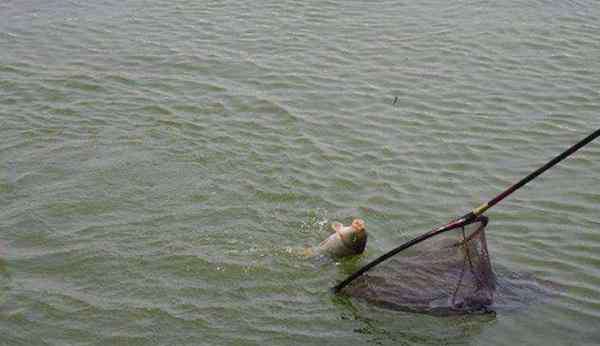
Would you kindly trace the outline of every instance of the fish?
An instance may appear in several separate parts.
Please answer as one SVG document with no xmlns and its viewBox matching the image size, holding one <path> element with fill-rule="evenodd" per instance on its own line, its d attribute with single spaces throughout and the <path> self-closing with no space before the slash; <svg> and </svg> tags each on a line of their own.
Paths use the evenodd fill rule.
<svg viewBox="0 0 600 346">
<path fill-rule="evenodd" d="M 318 254 L 327 255 L 331 257 L 338 258 L 362 254 L 366 248 L 367 240 L 367 233 L 365 227 L 365 222 L 361 219 L 354 219 L 350 226 L 345 226 L 338 222 L 333 222 L 331 226 L 334 231 L 334 233 L 320 243 L 315 251 Z"/>
</svg>

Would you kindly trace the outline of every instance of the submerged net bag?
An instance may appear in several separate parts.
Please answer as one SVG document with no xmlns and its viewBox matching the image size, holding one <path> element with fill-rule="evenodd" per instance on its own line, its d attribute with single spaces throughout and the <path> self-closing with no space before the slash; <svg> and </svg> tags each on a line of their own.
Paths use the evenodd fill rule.
<svg viewBox="0 0 600 346">
<path fill-rule="evenodd" d="M 485 237 L 485 230 L 488 220 L 486 216 L 480 216 L 471 224 L 436 235 L 400 253 L 358 278 L 343 289 L 345 293 L 385 307 L 401 310 L 439 314 L 457 314 L 484 311 L 493 303 L 496 279 L 491 265 Z"/>
</svg>

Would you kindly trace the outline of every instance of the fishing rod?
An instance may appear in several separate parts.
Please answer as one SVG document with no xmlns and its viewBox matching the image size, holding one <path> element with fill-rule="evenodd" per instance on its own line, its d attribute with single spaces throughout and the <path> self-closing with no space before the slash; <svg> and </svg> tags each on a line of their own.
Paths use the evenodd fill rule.
<svg viewBox="0 0 600 346">
<path fill-rule="evenodd" d="M 583 139 L 552 159 L 542 166 L 505 190 L 489 201 L 479 206 L 461 217 L 457 218 L 442 226 L 435 228 L 430 231 L 415 238 L 393 249 L 377 258 L 364 266 L 352 274 L 332 288 L 333 293 L 337 293 L 351 282 L 372 268 L 400 252 L 438 234 L 471 224 L 480 220 L 479 217 L 486 211 L 504 199 L 511 194 L 531 181 L 575 152 L 600 136 L 600 128 L 595 131 Z"/>
</svg>

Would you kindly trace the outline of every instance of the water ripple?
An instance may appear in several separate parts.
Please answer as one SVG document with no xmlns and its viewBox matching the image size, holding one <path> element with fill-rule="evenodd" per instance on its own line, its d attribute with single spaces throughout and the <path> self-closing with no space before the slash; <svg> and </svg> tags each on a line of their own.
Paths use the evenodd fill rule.
<svg viewBox="0 0 600 346">
<path fill-rule="evenodd" d="M 492 210 L 487 242 L 502 283 L 514 288 L 548 284 L 551 297 L 527 305 L 548 292 L 522 289 L 504 299 L 521 303 L 515 311 L 498 310 L 496 317 L 445 319 L 399 313 L 329 295 L 327 287 L 383 252 L 485 201 L 597 127 L 599 80 L 598 8 L 593 1 L 480 2 L 350 3 L 336 1 L 270 2 L 257 6 L 249 2 L 221 1 L 167 3 L 111 0 L 99 3 L 21 1 L 0 3 L 0 10 L 8 19 L 0 22 L 0 153 L 0 237 L 10 245 L 0 290 L 0 331 L 8 344 L 29 344 L 36 339 L 52 344 L 346 344 L 537 343 L 582 344 L 595 342 L 594 330 L 600 318 L 598 208 L 598 145 L 593 143 Z M 339 262 L 308 259 L 299 254 L 328 235 L 331 221 L 349 222 L 355 217 L 365 218 L 371 239 L 364 258 Z M 8 162 L 15 162 L 15 179 L 8 179 Z"/>
</svg>

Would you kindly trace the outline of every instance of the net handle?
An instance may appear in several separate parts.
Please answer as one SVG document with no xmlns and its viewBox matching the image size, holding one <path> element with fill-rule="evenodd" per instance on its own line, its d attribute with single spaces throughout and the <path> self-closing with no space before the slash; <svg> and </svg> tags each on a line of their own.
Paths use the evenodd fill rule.
<svg viewBox="0 0 600 346">
<path fill-rule="evenodd" d="M 370 269 L 400 252 L 414 245 L 441 233 L 455 229 L 472 223 L 487 210 L 501 201 L 512 193 L 572 154 L 595 139 L 600 135 L 600 128 L 595 131 L 583 139 L 552 159 L 542 166 L 505 190 L 492 199 L 459 218 L 432 230 L 405 243 L 393 249 L 377 258 L 360 269 L 332 288 L 335 294 L 355 279 Z"/>
</svg>

